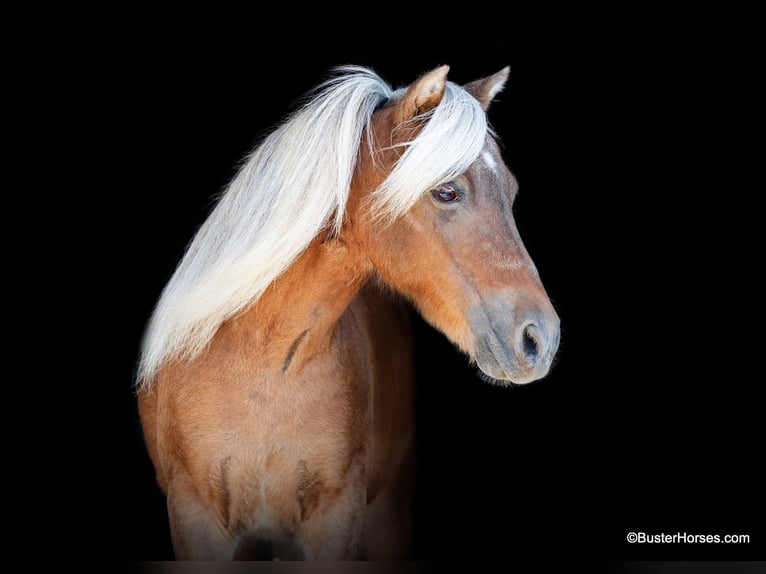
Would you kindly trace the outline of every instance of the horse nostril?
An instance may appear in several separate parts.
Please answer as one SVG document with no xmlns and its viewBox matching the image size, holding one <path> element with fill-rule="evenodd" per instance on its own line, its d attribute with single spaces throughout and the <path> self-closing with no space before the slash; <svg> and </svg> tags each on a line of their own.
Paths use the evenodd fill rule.
<svg viewBox="0 0 766 574">
<path fill-rule="evenodd" d="M 525 327 L 522 334 L 522 348 L 525 358 L 529 363 L 534 364 L 536 361 L 539 351 L 538 339 L 539 331 L 535 324 L 530 324 Z"/>
</svg>

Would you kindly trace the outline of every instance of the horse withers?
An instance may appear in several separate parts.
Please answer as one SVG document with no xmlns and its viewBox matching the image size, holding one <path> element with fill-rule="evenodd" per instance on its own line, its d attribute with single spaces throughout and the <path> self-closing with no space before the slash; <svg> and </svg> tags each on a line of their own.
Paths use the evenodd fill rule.
<svg viewBox="0 0 766 574">
<path fill-rule="evenodd" d="M 529 382 L 547 375 L 559 343 L 559 320 L 516 230 L 512 208 L 518 185 L 503 160 L 485 111 L 507 80 L 509 68 L 461 87 L 447 80 L 447 65 L 426 73 L 406 88 L 394 90 L 368 68 L 343 67 L 255 148 L 199 230 L 161 296 L 146 330 L 137 378 L 139 409 L 147 447 L 167 502 L 174 551 L 178 559 L 406 559 L 412 536 L 414 385 L 412 343 L 403 298 L 477 364 L 485 379 L 503 384 Z"/>
</svg>

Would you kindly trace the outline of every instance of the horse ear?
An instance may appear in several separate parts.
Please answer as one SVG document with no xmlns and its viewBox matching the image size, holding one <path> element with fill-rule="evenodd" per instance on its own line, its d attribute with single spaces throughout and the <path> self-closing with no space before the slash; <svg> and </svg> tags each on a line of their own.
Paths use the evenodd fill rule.
<svg viewBox="0 0 766 574">
<path fill-rule="evenodd" d="M 467 91 L 478 100 L 486 112 L 493 99 L 504 87 L 510 73 L 510 67 L 507 66 L 493 75 L 469 83 L 464 86 Z"/>
<path fill-rule="evenodd" d="M 419 115 L 429 112 L 439 104 L 443 96 L 449 69 L 449 65 L 444 65 L 424 74 L 410 85 L 398 103 L 397 118 L 397 123 L 401 123 Z"/>
</svg>

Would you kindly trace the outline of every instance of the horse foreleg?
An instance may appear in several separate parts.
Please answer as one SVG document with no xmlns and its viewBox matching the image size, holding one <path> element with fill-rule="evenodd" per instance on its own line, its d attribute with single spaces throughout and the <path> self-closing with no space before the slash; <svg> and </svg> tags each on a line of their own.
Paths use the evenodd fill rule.
<svg viewBox="0 0 766 574">
<path fill-rule="evenodd" d="M 177 560 L 232 560 L 236 543 L 223 527 L 213 508 L 206 506 L 191 486 L 180 481 L 174 481 L 169 487 L 167 497 L 168 514 L 170 522 L 172 542 L 175 554 Z"/>
<path fill-rule="evenodd" d="M 365 489 L 364 464 L 357 460 L 353 462 L 346 475 L 345 485 L 339 493 L 329 492 L 321 493 L 316 509 L 311 512 L 310 516 L 304 518 L 300 528 L 300 538 L 307 560 L 357 560 L 362 558 L 362 538 L 366 500 Z"/>
</svg>

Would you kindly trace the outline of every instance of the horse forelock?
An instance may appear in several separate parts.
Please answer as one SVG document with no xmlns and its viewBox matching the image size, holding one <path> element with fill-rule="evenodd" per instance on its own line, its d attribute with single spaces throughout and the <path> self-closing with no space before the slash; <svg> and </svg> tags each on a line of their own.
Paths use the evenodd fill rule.
<svg viewBox="0 0 766 574">
<path fill-rule="evenodd" d="M 410 121 L 419 125 L 413 138 L 392 145 L 405 149 L 391 172 L 371 196 L 373 214 L 380 219 L 392 221 L 406 213 L 419 198 L 430 189 L 465 172 L 479 156 L 484 146 L 489 127 L 486 114 L 477 100 L 461 87 L 448 81 L 441 102 L 425 116 L 414 117 Z M 410 127 L 406 124 L 393 127 L 394 132 Z M 400 89 L 395 92 L 393 98 L 400 98 L 405 91 Z"/>
</svg>

